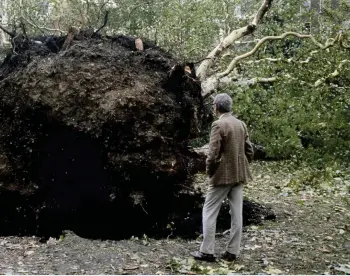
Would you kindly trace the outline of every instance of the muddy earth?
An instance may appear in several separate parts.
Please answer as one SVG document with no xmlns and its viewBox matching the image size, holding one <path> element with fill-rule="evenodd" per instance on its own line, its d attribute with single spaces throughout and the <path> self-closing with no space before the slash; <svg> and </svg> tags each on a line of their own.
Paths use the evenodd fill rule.
<svg viewBox="0 0 350 276">
<path fill-rule="evenodd" d="M 212 119 L 210 108 L 201 95 L 201 88 L 192 63 L 181 63 L 169 53 L 147 40 L 143 40 L 143 51 L 135 49 L 135 38 L 121 35 L 103 36 L 82 31 L 65 47 L 68 37 L 28 37 L 19 35 L 13 41 L 13 50 L 5 59 L 0 67 L 0 152 L 2 168 L 0 192 L 0 235 L 34 235 L 46 239 L 50 237 L 59 238 L 63 230 L 71 230 L 83 238 L 124 239 L 145 234 L 155 238 L 174 236 L 193 238 L 201 232 L 201 212 L 203 192 L 193 186 L 194 174 L 203 169 L 204 160 L 189 145 L 193 139 L 208 135 L 205 131 Z M 244 225 L 260 223 L 264 219 L 274 219 L 273 211 L 246 199 L 244 203 Z M 227 214 L 219 218 L 219 228 L 224 230 L 230 220 Z"/>
<path fill-rule="evenodd" d="M 188 145 L 191 139 L 199 137 L 203 128 L 210 123 L 212 116 L 202 97 L 200 84 L 195 75 L 193 64 L 184 64 L 168 53 L 147 40 L 143 41 L 144 51 L 138 51 L 135 47 L 135 38 L 120 35 L 105 37 L 95 34 L 80 32 L 67 49 L 63 47 L 66 37 L 28 37 L 20 35 L 13 40 L 13 50 L 5 59 L 0 67 L 0 153 L 6 157 L 6 166 L 13 180 L 4 181 L 0 193 L 3 209 L 0 214 L 0 220 L 5 221 L 0 230 L 4 235 L 19 229 L 21 234 L 33 234 L 41 236 L 59 236 L 63 229 L 72 229 L 77 233 L 92 237 L 127 238 L 132 234 L 157 233 L 166 228 L 170 217 L 178 210 L 180 196 L 188 191 L 187 187 L 191 187 L 193 173 L 197 171 L 197 156 Z M 189 195 L 181 198 L 194 206 L 199 195 L 194 195 L 191 203 Z M 119 217 L 117 225 L 113 221 L 115 216 Z"/>
</svg>

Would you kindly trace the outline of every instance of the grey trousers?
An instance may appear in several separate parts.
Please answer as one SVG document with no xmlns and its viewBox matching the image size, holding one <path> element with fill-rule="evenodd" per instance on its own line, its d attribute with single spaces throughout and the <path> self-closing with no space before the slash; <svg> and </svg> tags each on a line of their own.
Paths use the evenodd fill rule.
<svg viewBox="0 0 350 276">
<path fill-rule="evenodd" d="M 239 184 L 216 186 L 210 186 L 208 190 L 203 208 L 203 241 L 199 250 L 203 253 L 214 254 L 215 246 L 215 241 L 216 225 L 217 219 L 223 200 L 227 197 L 229 202 L 231 218 L 230 238 L 226 250 L 232 254 L 239 255 L 242 231 L 242 214 L 243 192 L 243 183 L 237 183 Z"/>
</svg>

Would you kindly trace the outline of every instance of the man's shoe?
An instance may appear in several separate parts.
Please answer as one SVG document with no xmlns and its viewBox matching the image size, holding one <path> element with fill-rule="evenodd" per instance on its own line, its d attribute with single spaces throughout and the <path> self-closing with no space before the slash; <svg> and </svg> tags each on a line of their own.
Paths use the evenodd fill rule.
<svg viewBox="0 0 350 276">
<path fill-rule="evenodd" d="M 197 252 L 191 252 L 190 255 L 195 258 L 193 259 L 204 261 L 211 262 L 215 262 L 216 259 L 215 258 L 213 254 L 209 254 L 203 253 L 199 251 L 195 251 Z"/>
<path fill-rule="evenodd" d="M 221 259 L 225 260 L 226 261 L 231 262 L 237 260 L 237 256 L 234 254 L 232 254 L 227 251 L 225 252 L 221 255 Z"/>
</svg>

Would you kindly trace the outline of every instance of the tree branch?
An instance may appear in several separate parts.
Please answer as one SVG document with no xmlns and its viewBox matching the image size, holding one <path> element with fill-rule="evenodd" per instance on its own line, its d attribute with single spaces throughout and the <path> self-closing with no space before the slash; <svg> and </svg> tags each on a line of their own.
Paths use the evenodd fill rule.
<svg viewBox="0 0 350 276">
<path fill-rule="evenodd" d="M 335 45 L 336 42 L 340 42 L 341 34 L 342 33 L 338 33 L 335 38 L 329 38 L 324 45 L 320 43 L 311 35 L 305 35 L 294 32 L 287 32 L 279 36 L 268 36 L 261 39 L 255 46 L 252 50 L 246 53 L 236 57 L 233 59 L 225 71 L 221 73 L 212 75 L 212 76 L 206 79 L 201 82 L 202 90 L 202 96 L 205 98 L 209 96 L 215 92 L 215 90 L 219 88 L 220 83 L 220 79 L 221 79 L 229 75 L 238 63 L 243 59 L 247 58 L 251 56 L 267 41 L 275 40 L 279 40 L 283 39 L 288 36 L 294 36 L 303 39 L 310 39 L 318 48 L 322 49 L 326 49 Z M 308 62 L 308 60 L 305 60 L 304 63 Z"/>
<path fill-rule="evenodd" d="M 343 32 L 344 31 L 340 32 L 340 36 L 339 39 L 341 47 L 345 48 L 346 49 L 350 49 L 350 43 L 348 46 L 346 43 L 344 37 Z"/>
<path fill-rule="evenodd" d="M 280 62 L 285 62 L 289 63 L 292 62 L 292 59 L 287 59 L 287 60 L 280 58 L 263 58 L 265 59 L 254 60 L 248 61 L 243 64 L 249 64 L 247 65 L 254 64 L 258 64 L 264 62 L 275 62 L 273 63 Z"/>
<path fill-rule="evenodd" d="M 27 40 L 28 38 L 24 22 L 23 23 L 23 18 L 21 18 L 20 21 L 20 26 L 22 30 L 23 34 L 24 35 Z"/>
<path fill-rule="evenodd" d="M 103 3 L 102 4 L 99 9 L 99 15 L 96 21 L 94 22 L 93 22 L 92 26 L 96 25 L 100 20 L 101 18 L 102 10 L 103 12 L 105 5 L 106 7 L 107 3 L 108 5 L 110 0 L 108 0 Z M 107 10 L 104 11 L 107 12 Z"/>
<path fill-rule="evenodd" d="M 109 13 L 109 11 L 106 11 L 105 14 L 103 25 L 98 29 L 93 33 L 96 34 L 107 25 L 108 21 Z"/>
<path fill-rule="evenodd" d="M 315 82 L 314 86 L 317 87 L 318 87 L 324 83 L 328 80 L 335 77 L 339 76 L 344 65 L 344 64 L 349 63 L 350 63 L 350 60 L 342 60 L 339 64 L 336 70 L 328 75 L 328 76 L 321 78 Z"/>
<path fill-rule="evenodd" d="M 205 81 L 204 84 L 208 86 L 208 90 L 214 91 L 216 89 L 221 89 L 226 87 L 230 85 L 234 82 L 242 85 L 253 86 L 257 84 L 264 83 L 272 83 L 278 81 L 282 79 L 293 80 L 298 82 L 302 85 L 305 85 L 311 88 L 315 88 L 320 86 L 326 82 L 326 81 L 336 77 L 340 75 L 345 64 L 350 63 L 350 60 L 342 60 L 339 64 L 336 70 L 325 77 L 319 79 L 313 84 L 304 81 L 294 77 L 289 74 L 284 74 L 279 76 L 269 77 L 261 78 L 263 77 L 257 77 L 250 79 L 238 79 L 238 76 L 230 77 L 226 76 L 220 79 L 215 79 L 212 77 Z M 211 92 L 203 95 L 205 98 L 211 95 Z M 209 85 L 213 86 L 209 89 Z M 274 59 L 278 61 L 281 59 Z M 317 52 L 316 50 L 312 52 Z M 263 61 L 262 59 L 258 61 Z"/>
<path fill-rule="evenodd" d="M 249 79 L 244 79 L 246 78 L 241 79 L 235 78 L 237 79 L 232 78 L 231 80 L 230 78 L 230 83 L 228 80 L 224 83 L 226 86 L 231 85 L 234 80 L 237 85 L 252 86 L 253 86 L 257 84 L 266 83 L 272 83 L 278 80 L 278 77 L 274 76 L 276 77 L 256 77 Z M 222 83 L 221 79 L 220 82 L 221 83 Z M 226 79 L 227 77 L 223 78 Z"/>
<path fill-rule="evenodd" d="M 23 17 L 21 18 L 27 22 L 27 23 L 33 27 L 38 29 L 44 34 L 45 34 L 44 30 L 51 32 L 60 32 L 62 36 L 62 34 L 65 32 L 59 29 L 51 29 L 46 27 L 42 27 L 37 25 L 33 22 L 32 22 L 28 19 Z"/>
<path fill-rule="evenodd" d="M 206 60 L 202 62 L 196 71 L 199 78 L 202 82 L 206 79 L 208 70 L 211 68 L 214 63 L 215 59 L 221 55 L 223 51 L 229 47 L 237 40 L 254 32 L 256 28 L 266 13 L 270 8 L 273 0 L 263 0 L 262 4 L 250 24 L 244 27 L 233 31 L 213 50 L 209 54 Z"/>
<path fill-rule="evenodd" d="M 270 77 L 266 78 L 257 77 L 250 79 L 246 81 L 246 84 L 250 86 L 257 85 L 255 84 L 262 83 L 271 83 L 276 81 L 277 79 L 277 77 Z"/>
<path fill-rule="evenodd" d="M 244 59 L 251 56 L 267 41 L 277 40 L 281 40 L 288 36 L 293 36 L 297 37 L 301 39 L 310 39 L 315 45 L 321 49 L 326 49 L 332 46 L 338 41 L 339 41 L 340 34 L 339 34 L 334 38 L 329 38 L 324 45 L 320 43 L 311 35 L 305 35 L 294 32 L 287 32 L 279 36 L 268 36 L 261 39 L 255 46 L 252 50 L 246 53 L 236 57 L 233 59 L 225 71 L 217 75 L 217 78 L 221 78 L 228 75 L 230 73 L 240 60 Z"/>
<path fill-rule="evenodd" d="M 319 79 L 313 84 L 308 83 L 299 79 L 295 78 L 288 74 L 284 75 L 281 76 L 285 78 L 298 81 L 302 84 L 305 85 L 305 84 L 313 88 L 318 87 L 326 82 L 326 81 L 336 77 L 340 75 L 344 66 L 346 63 L 350 63 L 350 60 L 342 60 L 337 67 L 335 71 L 331 73 L 327 76 Z M 274 82 L 282 78 L 280 77 L 261 78 L 257 77 L 258 78 L 254 78 L 246 80 L 240 81 L 240 82 L 250 86 L 259 83 L 269 83 Z M 223 77 L 226 78 L 228 77 Z"/>
<path fill-rule="evenodd" d="M 318 80 L 313 84 L 308 83 L 297 78 L 293 77 L 289 74 L 285 74 L 278 77 L 277 76 L 273 77 L 267 77 L 263 78 L 261 77 L 257 77 L 250 79 L 245 79 L 239 80 L 236 78 L 232 78 L 224 77 L 222 82 L 220 79 L 220 88 L 230 85 L 233 81 L 237 81 L 237 83 L 242 84 L 249 86 L 253 86 L 257 84 L 264 83 L 272 83 L 277 81 L 283 79 L 283 78 L 300 82 L 302 85 L 306 85 L 312 88 L 318 87 L 326 82 L 326 81 L 336 77 L 340 75 L 341 71 L 346 63 L 350 63 L 350 60 L 344 60 L 339 63 L 339 64 L 336 70 L 328 75 L 328 76 L 321 78 Z"/>
<path fill-rule="evenodd" d="M 300 61 L 298 57 L 297 59 L 291 58 L 287 59 L 279 58 L 266 58 L 257 60 L 253 60 L 245 62 L 244 64 L 248 64 L 248 65 L 252 64 L 256 64 L 264 62 L 271 62 L 275 63 L 279 62 L 292 63 L 306 64 L 310 62 L 314 54 L 318 53 L 317 49 L 313 51 L 309 52 L 309 56 L 304 60 L 302 60 Z"/>
<path fill-rule="evenodd" d="M 15 33 L 8 30 L 4 27 L 0 25 L 0 29 L 10 36 L 12 38 L 16 36 Z"/>
</svg>

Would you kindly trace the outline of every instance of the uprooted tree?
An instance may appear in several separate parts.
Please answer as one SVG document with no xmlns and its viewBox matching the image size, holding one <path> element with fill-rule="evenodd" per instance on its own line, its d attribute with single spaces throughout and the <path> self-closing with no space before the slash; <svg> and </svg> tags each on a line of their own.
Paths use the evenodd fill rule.
<svg viewBox="0 0 350 276">
<path fill-rule="evenodd" d="M 69 213 L 75 220 L 74 212 L 87 214 L 86 223 L 94 223 L 102 227 L 105 223 L 115 224 L 114 215 L 121 223 L 116 234 L 128 234 L 151 228 L 157 222 L 161 225 L 176 204 L 171 201 L 179 190 L 178 184 L 185 183 L 197 164 L 192 164 L 194 153 L 187 148 L 186 141 L 197 135 L 202 124 L 207 122 L 210 112 L 205 108 L 201 93 L 200 83 L 185 72 L 184 65 L 179 64 L 167 53 L 143 40 L 143 50 L 137 51 L 133 39 L 122 36 L 106 38 L 98 37 L 85 37 L 86 33 L 80 32 L 73 41 L 70 35 L 56 38 L 47 42 L 24 37 L 14 39 L 13 46 L 17 54 L 8 56 L 1 68 L 1 95 L 2 140 L 7 158 L 21 191 L 34 195 L 40 202 L 39 219 L 59 220 L 60 216 L 54 216 L 55 212 L 66 212 L 64 221 L 69 221 Z M 105 210 L 113 208 L 113 216 Z M 137 230 L 140 220 L 143 225 Z"/>
<path fill-rule="evenodd" d="M 1 28 L 11 36 L 12 50 L 0 67 L 1 111 L 1 136 L 5 154 L 14 178 L 6 190 L 18 191 L 1 203 L 7 225 L 16 224 L 16 218 L 24 214 L 29 221 L 36 221 L 32 227 L 39 226 L 38 233 L 48 233 L 61 228 L 73 226 L 79 231 L 103 229 L 107 235 L 123 237 L 133 234 L 158 233 L 166 229 L 171 232 L 170 222 L 174 222 L 175 228 L 194 229 L 198 227 L 201 196 L 195 192 L 191 184 L 193 174 L 201 169 L 202 156 L 190 149 L 187 143 L 193 138 L 197 138 L 212 119 L 207 98 L 223 85 L 230 84 L 236 77 L 230 75 L 240 61 L 251 56 L 267 41 L 281 39 L 288 35 L 311 39 L 320 49 L 329 48 L 337 43 L 346 48 L 342 34 L 322 45 L 311 36 L 290 32 L 278 36 L 269 36 L 258 42 L 253 50 L 235 57 L 223 73 L 212 73 L 214 64 L 234 42 L 254 32 L 272 5 L 272 1 L 263 1 L 253 19 L 247 26 L 233 31 L 195 68 L 193 63 L 180 62 L 165 51 L 145 39 L 123 36 L 101 36 L 99 30 L 70 28 L 66 35 L 42 36 L 28 36 L 28 27 L 42 28 L 24 17 L 20 17 L 19 24 L 20 34 L 3 27 Z M 255 205 L 245 203 L 246 223 L 254 214 L 260 218 Z M 255 80 L 258 82 L 272 82 L 275 77 Z M 190 223 L 180 226 L 183 218 L 189 218 Z M 5 209 L 14 211 L 15 215 L 7 215 Z M 22 201 L 19 206 L 15 197 L 20 197 Z M 105 27 L 108 17 L 106 13 L 105 22 L 101 27 Z"/>
<path fill-rule="evenodd" d="M 212 121 L 210 106 L 204 100 L 200 83 L 193 63 L 181 63 L 166 52 L 147 40 L 125 36 L 101 36 L 98 31 L 107 24 L 108 16 L 107 12 L 103 25 L 96 31 L 90 28 L 83 30 L 72 27 L 65 36 L 28 36 L 26 20 L 20 17 L 20 34 L 1 27 L 11 37 L 12 51 L 5 59 L 0 70 L 1 107 L 1 141 L 13 179 L 6 189 L 13 191 L 3 201 L 2 216 L 5 229 L 18 228 L 43 235 L 51 235 L 65 228 L 72 228 L 78 232 L 92 235 L 98 233 L 113 237 L 125 237 L 135 234 L 147 233 L 164 235 L 165 230 L 169 233 L 195 234 L 200 225 L 200 212 L 201 194 L 195 191 L 191 184 L 193 175 L 202 167 L 203 157 L 188 147 L 188 140 L 199 137 L 201 130 Z M 270 215 L 262 207 L 246 201 L 245 208 L 245 222 L 260 220 L 262 215 Z M 21 216 L 26 217 L 29 225 L 24 225 Z M 168 228 L 170 221 L 174 225 Z"/>
</svg>

